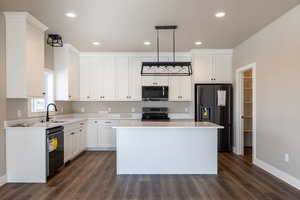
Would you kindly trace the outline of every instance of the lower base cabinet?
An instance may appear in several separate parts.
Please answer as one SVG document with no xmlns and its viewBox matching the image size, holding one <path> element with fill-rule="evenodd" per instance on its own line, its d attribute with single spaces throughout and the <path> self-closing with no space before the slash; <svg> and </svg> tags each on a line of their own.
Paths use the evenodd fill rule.
<svg viewBox="0 0 300 200">
<path fill-rule="evenodd" d="M 69 124 L 64 126 L 64 161 L 66 162 L 71 160 L 74 158 L 86 149 L 86 122 L 81 122 L 79 123 Z"/>
<path fill-rule="evenodd" d="M 87 145 L 88 149 L 93 150 L 114 150 L 116 146 L 116 136 L 115 129 L 112 128 L 112 126 L 119 123 L 119 120 L 90 120 L 88 121 L 87 130 Z"/>
</svg>

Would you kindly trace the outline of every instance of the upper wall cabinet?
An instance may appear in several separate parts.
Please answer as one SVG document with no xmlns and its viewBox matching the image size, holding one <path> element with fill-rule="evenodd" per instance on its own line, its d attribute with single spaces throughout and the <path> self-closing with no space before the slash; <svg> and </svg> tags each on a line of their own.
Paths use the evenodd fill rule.
<svg viewBox="0 0 300 200">
<path fill-rule="evenodd" d="M 42 97 L 43 93 L 44 51 L 45 36 L 44 33 L 48 28 L 28 13 L 24 12 L 5 12 L 6 26 L 6 57 L 7 89 L 7 98 L 19 98 L 38 97 Z"/>
<path fill-rule="evenodd" d="M 193 51 L 193 78 L 195 83 L 231 83 L 232 81 L 232 50 L 199 50 L 197 51 Z"/>
<path fill-rule="evenodd" d="M 80 100 L 79 81 L 79 52 L 73 46 L 69 44 L 65 44 L 64 47 L 58 47 L 54 48 L 54 59 L 55 81 L 55 88 L 56 92 L 55 99 L 64 101 L 67 100 Z"/>
<path fill-rule="evenodd" d="M 89 55 L 87 56 L 81 56 L 80 59 L 80 99 L 86 101 L 110 101 L 115 100 L 115 82 L 116 78 L 115 75 L 114 58 L 111 56 L 107 56 Z"/>
<path fill-rule="evenodd" d="M 141 62 L 138 58 L 133 56 L 117 55 L 96 55 L 82 55 L 80 58 L 80 92 L 81 100 L 88 101 L 137 101 L 141 100 L 141 83 L 140 73 L 141 67 Z"/>
</svg>

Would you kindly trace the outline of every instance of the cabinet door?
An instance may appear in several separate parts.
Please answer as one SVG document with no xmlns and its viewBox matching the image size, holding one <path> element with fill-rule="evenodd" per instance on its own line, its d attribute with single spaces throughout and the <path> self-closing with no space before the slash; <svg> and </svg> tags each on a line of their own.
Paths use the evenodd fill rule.
<svg viewBox="0 0 300 200">
<path fill-rule="evenodd" d="M 80 128 L 80 152 L 84 151 L 86 146 L 86 134 L 83 128 Z"/>
<path fill-rule="evenodd" d="M 193 58 L 193 73 L 194 81 L 197 82 L 201 83 L 202 82 L 211 82 L 213 78 L 212 79 L 213 73 L 213 56 L 211 55 L 195 55 Z"/>
<path fill-rule="evenodd" d="M 191 101 L 192 90 L 191 77 L 189 76 L 182 76 L 180 77 L 176 76 L 172 76 L 174 77 L 170 77 L 169 82 L 170 83 L 169 90 L 169 100 L 172 101 Z"/>
<path fill-rule="evenodd" d="M 105 125 L 101 127 L 101 131 L 100 131 L 101 133 L 100 134 L 101 138 L 99 142 L 101 147 L 109 147 L 107 148 L 115 147 L 115 142 L 116 144 L 115 139 L 116 141 L 115 136 L 115 130 L 110 126 Z"/>
<path fill-rule="evenodd" d="M 81 100 L 86 100 L 84 101 L 90 100 L 90 81 L 91 77 L 89 75 L 92 68 L 90 67 L 88 58 L 86 57 L 82 57 L 80 60 L 80 96 Z"/>
<path fill-rule="evenodd" d="M 70 133 L 65 133 L 64 136 L 64 162 L 66 162 L 70 160 L 72 156 L 72 144 L 73 142 L 71 133 L 69 132 Z"/>
<path fill-rule="evenodd" d="M 180 99 L 180 95 L 181 87 L 179 78 L 181 77 L 179 77 L 173 76 L 169 78 L 169 101 L 179 101 Z"/>
<path fill-rule="evenodd" d="M 182 76 L 184 77 L 179 77 L 180 81 L 180 100 L 183 101 L 192 101 L 192 86 L 191 77 L 189 76 Z"/>
<path fill-rule="evenodd" d="M 105 101 L 110 101 L 115 100 L 115 86 L 116 88 L 115 74 L 114 57 L 112 56 L 105 56 L 100 59 L 102 59 L 101 64 L 102 64 L 100 70 L 101 76 L 101 80 L 102 90 L 100 94 L 100 96 L 103 98 L 99 99 Z"/>
<path fill-rule="evenodd" d="M 116 58 L 115 56 L 116 81 L 116 94 L 117 100 L 121 100 L 125 101 L 128 100 L 129 92 L 129 57 L 125 56 L 117 56 Z"/>
<path fill-rule="evenodd" d="M 86 133 L 87 141 L 87 147 L 89 148 L 93 148 L 98 147 L 98 131 L 99 121 L 95 120 L 90 120 L 89 122 L 88 120 L 87 129 L 87 135 Z"/>
<path fill-rule="evenodd" d="M 132 57 L 131 59 L 130 57 L 129 74 L 129 84 L 128 82 L 129 88 L 129 101 L 140 101 L 141 99 L 141 68 L 142 62 L 138 59 L 134 57 Z"/>
<path fill-rule="evenodd" d="M 74 100 L 79 100 L 80 96 L 79 92 L 80 88 L 79 82 L 80 84 L 79 77 L 79 58 L 78 53 L 74 51 L 69 49 L 68 54 L 69 71 L 68 78 L 69 94 L 69 99 Z"/>
<path fill-rule="evenodd" d="M 224 83 L 231 83 L 232 81 L 232 56 L 230 55 L 218 55 L 214 57 L 214 74 L 215 82 Z"/>
<path fill-rule="evenodd" d="M 89 58 L 90 64 L 89 78 L 90 88 L 90 100 L 97 101 L 101 100 L 100 99 L 100 95 L 101 97 L 103 93 L 103 86 L 102 81 L 103 83 L 102 74 L 102 61 L 100 57 L 96 56 L 92 56 Z"/>
<path fill-rule="evenodd" d="M 30 24 L 28 24 L 26 29 L 27 33 L 26 48 L 26 63 L 27 69 L 28 70 L 24 71 L 28 73 L 22 75 L 26 77 L 27 83 L 27 96 L 30 97 L 43 97 L 43 81 L 44 75 L 43 77 L 44 69 L 44 47 L 45 45 L 44 40 L 45 36 L 44 35 L 44 31 L 42 31 Z M 26 87 L 25 85 L 21 85 L 18 87 Z"/>
</svg>

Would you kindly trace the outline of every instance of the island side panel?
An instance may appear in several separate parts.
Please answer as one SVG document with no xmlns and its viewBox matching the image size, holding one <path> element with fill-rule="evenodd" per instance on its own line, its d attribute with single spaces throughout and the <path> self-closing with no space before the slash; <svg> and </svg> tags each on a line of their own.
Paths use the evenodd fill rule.
<svg viewBox="0 0 300 200">
<path fill-rule="evenodd" d="M 46 183 L 46 143 L 45 128 L 6 128 L 6 154 L 7 178 L 7 182 L 12 183 Z"/>
<path fill-rule="evenodd" d="M 217 174 L 217 128 L 161 128 L 138 128 L 117 128 L 117 174 Z"/>
</svg>

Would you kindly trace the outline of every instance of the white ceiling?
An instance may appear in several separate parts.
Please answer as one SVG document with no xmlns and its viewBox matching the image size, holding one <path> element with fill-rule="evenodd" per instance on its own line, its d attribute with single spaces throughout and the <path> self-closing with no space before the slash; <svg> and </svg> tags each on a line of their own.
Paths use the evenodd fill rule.
<svg viewBox="0 0 300 200">
<path fill-rule="evenodd" d="M 155 44 L 155 37 L 154 26 L 175 24 L 179 26 L 177 33 L 177 50 L 182 51 L 187 51 L 193 48 L 199 48 L 194 45 L 194 42 L 199 40 L 203 42 L 202 48 L 232 48 L 248 38 L 253 34 L 295 6 L 300 3 L 300 0 L 0 0 L 0 11 L 28 11 L 43 23 L 48 26 L 51 33 L 58 33 L 63 36 L 64 42 L 72 44 L 81 51 L 152 51 L 156 49 Z M 161 42 L 162 50 L 169 50 L 171 45 L 171 35 L 168 31 L 161 34 Z M 218 19 L 213 16 L 218 11 L 225 11 L 227 15 L 224 19 Z M 64 14 L 67 12 L 74 12 L 79 16 L 74 19 L 66 18 Z M 96 48 L 91 43 L 98 40 L 102 44 Z M 152 41 L 152 46 L 146 46 L 143 45 L 143 41 Z"/>
</svg>

